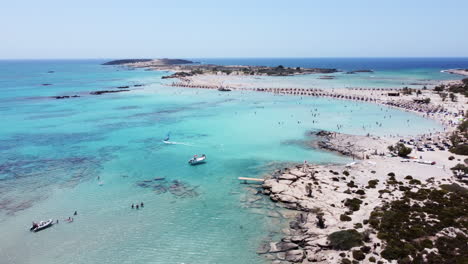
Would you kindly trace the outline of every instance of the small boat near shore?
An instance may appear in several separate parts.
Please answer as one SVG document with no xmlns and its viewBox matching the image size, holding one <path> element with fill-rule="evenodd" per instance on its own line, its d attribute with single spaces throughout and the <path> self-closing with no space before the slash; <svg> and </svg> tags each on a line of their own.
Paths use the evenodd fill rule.
<svg viewBox="0 0 468 264">
<path fill-rule="evenodd" d="M 43 230 L 52 226 L 53 224 L 53 219 L 50 219 L 46 221 L 42 221 L 38 223 L 33 223 L 32 228 L 31 226 L 30 231 L 35 232 L 37 232 Z"/>
<path fill-rule="evenodd" d="M 198 155 L 194 155 L 194 157 L 187 162 L 191 165 L 197 165 L 202 164 L 206 162 L 206 156 L 207 155 L 203 154 L 199 157 Z"/>
</svg>

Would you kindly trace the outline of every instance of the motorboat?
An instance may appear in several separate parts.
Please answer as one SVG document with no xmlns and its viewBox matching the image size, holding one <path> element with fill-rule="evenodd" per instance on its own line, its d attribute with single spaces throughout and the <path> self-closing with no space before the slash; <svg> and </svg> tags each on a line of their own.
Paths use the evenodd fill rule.
<svg viewBox="0 0 468 264">
<path fill-rule="evenodd" d="M 202 156 L 194 155 L 194 157 L 187 162 L 191 165 L 195 165 L 202 164 L 206 162 L 206 155 L 204 154 L 200 155 Z"/>
<path fill-rule="evenodd" d="M 53 225 L 53 221 L 54 220 L 50 219 L 46 221 L 42 221 L 38 223 L 33 223 L 32 228 L 31 226 L 30 231 L 35 232 L 37 232 L 45 229 L 52 226 Z"/>
</svg>

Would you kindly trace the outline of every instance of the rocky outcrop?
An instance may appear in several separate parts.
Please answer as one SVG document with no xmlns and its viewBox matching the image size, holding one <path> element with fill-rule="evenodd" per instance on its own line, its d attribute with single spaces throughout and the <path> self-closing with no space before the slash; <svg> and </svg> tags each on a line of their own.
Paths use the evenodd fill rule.
<svg viewBox="0 0 468 264">
<path fill-rule="evenodd" d="M 365 136 L 344 134 L 335 132 L 321 131 L 310 132 L 310 136 L 316 137 L 316 140 L 310 143 L 311 146 L 325 150 L 335 152 L 340 154 L 358 159 L 367 159 L 373 155 L 380 155 L 383 153 L 378 153 L 376 149 L 386 149 L 385 143 L 378 137 L 369 135 Z"/>
<path fill-rule="evenodd" d="M 98 91 L 90 92 L 91 95 L 99 95 L 109 93 L 116 93 L 129 91 L 131 90 L 101 90 L 103 91 Z"/>
<path fill-rule="evenodd" d="M 231 89 L 222 87 L 218 89 L 218 91 L 227 92 L 233 91 Z"/>
<path fill-rule="evenodd" d="M 373 70 L 365 69 L 361 70 L 355 70 L 346 72 L 346 74 L 350 74 L 363 73 L 370 73 L 374 72 Z"/>
<path fill-rule="evenodd" d="M 76 98 L 81 97 L 77 95 L 73 95 L 71 96 L 54 96 L 51 98 L 59 99 L 63 99 Z"/>
</svg>

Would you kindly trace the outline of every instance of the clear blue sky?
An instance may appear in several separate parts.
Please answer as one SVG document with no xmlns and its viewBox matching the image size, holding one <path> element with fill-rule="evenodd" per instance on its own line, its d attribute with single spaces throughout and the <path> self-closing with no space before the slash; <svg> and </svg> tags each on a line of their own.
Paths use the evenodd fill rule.
<svg viewBox="0 0 468 264">
<path fill-rule="evenodd" d="M 57 0 L 16 0 L 3 2 L 0 6 L 0 59 L 17 58 L 104 58 L 173 57 L 407 57 L 468 56 L 468 0 L 337 0 L 333 1 L 297 0 L 233 0 L 229 1 L 193 0 L 182 1 L 134 0 L 81 0 L 77 1 Z"/>
</svg>

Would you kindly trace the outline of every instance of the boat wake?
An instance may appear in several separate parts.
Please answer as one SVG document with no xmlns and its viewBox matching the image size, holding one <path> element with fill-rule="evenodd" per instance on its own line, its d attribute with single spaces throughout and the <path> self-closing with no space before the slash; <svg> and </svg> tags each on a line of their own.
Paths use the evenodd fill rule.
<svg viewBox="0 0 468 264">
<path fill-rule="evenodd" d="M 163 143 L 167 144 L 178 145 L 193 146 L 195 145 L 193 145 L 188 143 L 178 142 L 169 141 L 163 140 Z"/>
</svg>

